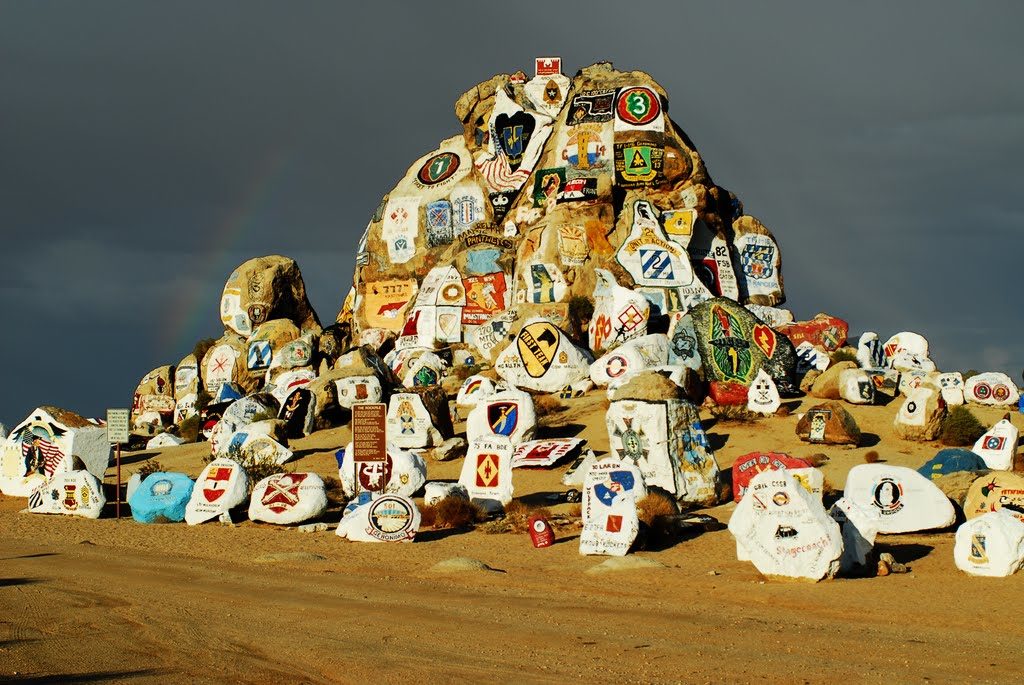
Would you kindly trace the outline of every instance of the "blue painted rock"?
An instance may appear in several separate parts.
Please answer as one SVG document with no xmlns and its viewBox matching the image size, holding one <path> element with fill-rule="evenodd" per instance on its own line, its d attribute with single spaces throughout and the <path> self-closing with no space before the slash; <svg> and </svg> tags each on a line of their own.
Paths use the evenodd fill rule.
<svg viewBox="0 0 1024 685">
<path fill-rule="evenodd" d="M 141 523 L 180 522 L 184 520 L 186 507 L 192 494 L 194 483 L 186 474 L 178 473 L 155 472 L 147 476 L 131 495 L 128 502 L 131 507 L 133 519 Z"/>
<path fill-rule="evenodd" d="M 919 467 L 918 472 L 927 478 L 934 480 L 945 475 L 962 471 L 976 471 L 988 468 L 980 456 L 969 450 L 958 448 L 949 448 L 941 450 L 932 458 Z"/>
</svg>

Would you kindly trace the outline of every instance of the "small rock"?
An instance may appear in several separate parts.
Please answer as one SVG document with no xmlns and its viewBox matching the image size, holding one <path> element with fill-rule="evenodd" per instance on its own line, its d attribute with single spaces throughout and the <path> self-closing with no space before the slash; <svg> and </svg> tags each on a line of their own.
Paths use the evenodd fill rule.
<svg viewBox="0 0 1024 685">
<path fill-rule="evenodd" d="M 633 555 L 622 557 L 611 557 L 585 571 L 585 573 L 592 575 L 610 572 L 652 569 L 664 569 L 668 568 L 665 564 L 649 558 Z"/>
<path fill-rule="evenodd" d="M 505 572 L 501 570 L 493 568 L 481 561 L 466 557 L 453 557 L 439 562 L 433 565 L 429 570 L 436 573 L 486 572 Z"/>
<path fill-rule="evenodd" d="M 296 527 L 296 530 L 303 533 L 310 533 L 323 532 L 328 530 L 328 524 L 323 522 L 300 525 Z"/>
</svg>

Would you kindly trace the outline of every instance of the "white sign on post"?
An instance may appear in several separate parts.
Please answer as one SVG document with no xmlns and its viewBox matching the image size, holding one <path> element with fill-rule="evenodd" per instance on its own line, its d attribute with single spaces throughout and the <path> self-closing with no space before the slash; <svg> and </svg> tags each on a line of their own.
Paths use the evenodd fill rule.
<svg viewBox="0 0 1024 685">
<path fill-rule="evenodd" d="M 129 443 L 129 409 L 107 409 L 107 435 L 109 443 L 119 445 Z"/>
</svg>

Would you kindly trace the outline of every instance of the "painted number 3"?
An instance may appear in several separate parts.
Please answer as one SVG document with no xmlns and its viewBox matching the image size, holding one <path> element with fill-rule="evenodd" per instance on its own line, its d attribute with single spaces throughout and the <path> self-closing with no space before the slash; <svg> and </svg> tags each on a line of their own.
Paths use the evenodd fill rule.
<svg viewBox="0 0 1024 685">
<path fill-rule="evenodd" d="M 628 107 L 630 112 L 633 113 L 636 118 L 642 118 L 648 111 L 647 99 L 642 95 L 638 93 L 634 93 L 628 96 Z"/>
</svg>

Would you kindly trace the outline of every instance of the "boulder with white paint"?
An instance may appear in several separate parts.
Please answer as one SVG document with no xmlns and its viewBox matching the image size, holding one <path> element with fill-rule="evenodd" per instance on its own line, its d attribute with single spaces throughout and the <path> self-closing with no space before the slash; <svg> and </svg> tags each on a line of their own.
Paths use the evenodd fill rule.
<svg viewBox="0 0 1024 685">
<path fill-rule="evenodd" d="M 1005 577 L 1015 574 L 1024 564 L 1024 523 L 1003 511 L 988 513 L 966 521 L 957 529 L 954 550 L 954 561 L 959 569 L 971 575 L 994 577 Z"/>
<path fill-rule="evenodd" d="M 28 500 L 28 508 L 31 513 L 59 514 L 77 516 L 92 519 L 98 519 L 106 502 L 101 482 L 88 471 L 78 470 L 59 473 L 30 494 Z"/>
<path fill-rule="evenodd" d="M 420 527 L 421 515 L 412 499 L 396 494 L 373 495 L 367 502 L 347 511 L 338 525 L 336 534 L 353 542 L 412 542 Z"/>
<path fill-rule="evenodd" d="M 635 373 L 666 364 L 668 357 L 668 337 L 664 334 L 649 334 L 625 342 L 596 360 L 590 367 L 590 377 L 596 386 L 605 386 L 615 381 L 620 381 Z"/>
<path fill-rule="evenodd" d="M 774 380 L 770 377 L 764 369 L 760 369 L 754 378 L 747 395 L 747 409 L 752 412 L 765 415 L 772 415 L 776 413 L 781 405 L 781 398 Z"/>
<path fill-rule="evenodd" d="M 428 506 L 433 506 L 438 504 L 441 500 L 453 497 L 468 500 L 469 496 L 466 487 L 458 483 L 432 482 L 425 483 L 424 496 L 424 504 Z"/>
<path fill-rule="evenodd" d="M 847 573 L 859 567 L 866 567 L 873 549 L 880 522 L 880 515 L 877 509 L 859 504 L 844 497 L 836 501 L 828 512 L 839 525 L 843 539 L 843 554 L 841 560 L 841 571 Z"/>
<path fill-rule="evenodd" d="M 259 481 L 253 489 L 248 510 L 249 520 L 284 525 L 300 523 L 321 516 L 327 509 L 327 498 L 325 485 L 319 474 L 308 472 L 274 474 Z"/>
<path fill-rule="evenodd" d="M 965 404 L 964 385 L 963 378 L 961 372 L 956 372 L 940 373 L 936 372 L 931 375 L 929 382 L 939 388 L 944 402 L 950 406 L 956 406 Z"/>
<path fill-rule="evenodd" d="M 972 451 L 982 457 L 989 469 L 997 470 L 1012 470 L 1016 451 L 1019 433 L 1017 428 L 1007 419 L 1002 419 L 989 429 L 974 445 Z"/>
<path fill-rule="evenodd" d="M 964 515 L 969 519 L 1002 509 L 1024 523 L 1024 475 L 1013 472 L 995 471 L 978 477 L 971 483 L 963 503 Z"/>
<path fill-rule="evenodd" d="M 871 376 L 864 369 L 844 369 L 839 376 L 839 389 L 841 398 L 845 401 L 852 404 L 873 404 L 875 396 L 875 386 Z"/>
<path fill-rule="evenodd" d="M 458 407 L 470 408 L 475 407 L 478 402 L 494 394 L 497 390 L 493 381 L 488 377 L 477 374 L 469 377 L 464 381 L 457 394 L 456 403 Z"/>
<path fill-rule="evenodd" d="M 161 449 L 183 445 L 185 441 L 179 436 L 166 432 L 157 435 L 146 443 L 146 450 Z"/>
<path fill-rule="evenodd" d="M 740 555 L 749 559 L 762 574 L 807 579 L 816 581 L 834 577 L 840 568 L 840 561 L 843 551 L 843 538 L 839 525 L 827 513 L 819 500 L 805 489 L 786 469 L 765 471 L 752 478 L 746 495 L 737 506 L 728 525 L 729 530 L 736 540 Z"/>
<path fill-rule="evenodd" d="M 244 469 L 236 462 L 230 459 L 216 459 L 208 464 L 197 479 L 185 511 L 185 522 L 189 525 L 195 525 L 219 516 L 226 513 L 235 507 L 247 501 L 248 493 L 249 479 Z"/>
<path fill-rule="evenodd" d="M 904 352 L 922 359 L 929 359 L 929 343 L 924 337 L 916 333 L 904 331 L 891 336 L 882 346 L 886 359 L 886 366 L 893 367 L 893 362 L 900 354 Z"/>
<path fill-rule="evenodd" d="M 927 373 L 934 372 L 936 369 L 935 363 L 927 357 L 912 352 L 906 349 L 901 349 L 892 357 L 888 360 L 891 367 L 902 372 L 911 371 L 919 371 Z"/>
<path fill-rule="evenodd" d="M 878 334 L 874 332 L 865 332 L 861 336 L 858 342 L 857 353 L 857 359 L 861 368 L 868 369 L 880 368 L 886 366 L 886 358 L 882 343 L 879 338 Z"/>
<path fill-rule="evenodd" d="M 533 400 L 528 392 L 517 390 L 505 390 L 495 393 L 480 401 L 470 412 L 466 422 L 466 437 L 469 442 L 494 435 L 508 437 L 514 445 L 531 439 L 537 427 L 537 418 Z"/>
<path fill-rule="evenodd" d="M 873 508 L 880 516 L 878 533 L 902 533 L 945 528 L 953 524 L 955 520 L 955 511 L 951 502 L 936 485 L 916 471 L 905 467 L 874 463 L 857 465 L 849 471 L 844 489 L 844 496 L 853 503 L 864 508 Z"/>
<path fill-rule="evenodd" d="M 128 503 L 131 508 L 132 518 L 141 523 L 180 522 L 184 520 L 187 506 L 190 500 L 195 484 L 187 475 L 180 473 L 155 472 L 148 475 L 139 485 L 128 499 Z"/>
<path fill-rule="evenodd" d="M 421 396 L 416 393 L 394 393 L 389 400 L 386 420 L 388 440 L 403 449 L 411 449 L 427 447 L 443 443 L 443 437 L 433 423 L 432 418 Z"/>
<path fill-rule="evenodd" d="M 495 365 L 497 372 L 502 379 L 513 386 L 551 393 L 557 392 L 566 386 L 589 379 L 589 367 L 593 360 L 588 351 L 575 346 L 568 337 L 552 322 L 543 318 L 535 317 L 527 320 L 514 339 L 499 355 Z"/>
<path fill-rule="evenodd" d="M 635 504 L 647 494 L 641 474 L 630 461 L 611 457 L 592 463 L 584 478 L 584 488 L 582 509 L 583 527 L 580 536 L 579 553 L 585 555 L 625 556 L 634 542 L 639 529 L 639 520 Z"/>
<path fill-rule="evenodd" d="M 556 438 L 543 440 L 533 440 L 516 445 L 512 464 L 512 468 L 547 468 L 562 460 L 570 457 L 577 453 L 585 443 L 585 440 L 574 438 Z"/>
<path fill-rule="evenodd" d="M 946 413 L 945 404 L 938 390 L 928 385 L 923 385 L 915 390 L 911 391 L 900 407 L 894 419 L 894 431 L 901 439 L 916 441 L 927 441 L 934 440 L 939 436 L 942 426 L 942 421 Z"/>
<path fill-rule="evenodd" d="M 470 444 L 460 474 L 459 483 L 466 488 L 471 500 L 490 512 L 498 512 L 511 502 L 514 491 L 512 461 L 514 454 L 514 447 L 509 437 L 495 434 L 473 440 Z"/>
<path fill-rule="evenodd" d="M 286 446 L 270 435 L 256 434 L 248 434 L 242 443 L 239 452 L 240 459 L 245 463 L 270 463 L 281 465 L 289 461 L 294 457 L 294 453 Z"/>
<path fill-rule="evenodd" d="M 975 375 L 966 380 L 964 384 L 964 395 L 967 402 L 975 404 L 994 406 L 1016 406 L 1020 397 L 1020 393 L 1010 378 L 1004 373 L 991 372 Z"/>
<path fill-rule="evenodd" d="M 339 477 L 345 497 L 350 498 L 354 497 L 360 492 L 367 491 L 388 493 L 411 497 L 421 489 L 426 481 L 427 471 L 424 459 L 419 455 L 402 449 L 389 441 L 385 460 L 380 462 L 355 462 L 353 443 L 349 442 L 344 451 L 344 458 L 339 467 Z"/>
<path fill-rule="evenodd" d="M 336 386 L 338 403 L 342 408 L 351 409 L 355 404 L 370 403 L 382 402 L 383 392 L 380 380 L 375 376 L 348 376 L 350 377 L 339 378 L 334 381 Z"/>
<path fill-rule="evenodd" d="M 643 295 L 629 288 L 622 287 L 611 272 L 598 268 L 595 272 L 597 280 L 594 292 L 595 308 L 588 327 L 589 347 L 596 353 L 607 352 L 628 341 L 645 335 L 650 312 L 650 304 Z"/>
</svg>

